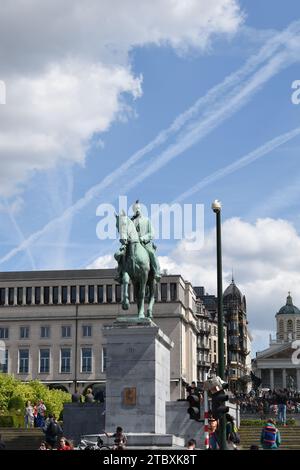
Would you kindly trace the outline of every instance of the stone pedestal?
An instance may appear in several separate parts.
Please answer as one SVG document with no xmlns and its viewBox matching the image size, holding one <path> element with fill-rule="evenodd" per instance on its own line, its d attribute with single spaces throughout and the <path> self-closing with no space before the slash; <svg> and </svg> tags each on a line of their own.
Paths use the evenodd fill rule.
<svg viewBox="0 0 300 470">
<path fill-rule="evenodd" d="M 106 339 L 107 357 L 106 380 L 106 431 L 111 432 L 115 430 L 117 426 L 123 427 L 125 433 L 149 433 L 166 434 L 166 402 L 170 400 L 170 351 L 174 343 L 150 320 L 144 320 L 140 322 L 123 319 L 123 321 L 117 321 L 111 326 L 104 327 L 104 335 Z"/>
</svg>

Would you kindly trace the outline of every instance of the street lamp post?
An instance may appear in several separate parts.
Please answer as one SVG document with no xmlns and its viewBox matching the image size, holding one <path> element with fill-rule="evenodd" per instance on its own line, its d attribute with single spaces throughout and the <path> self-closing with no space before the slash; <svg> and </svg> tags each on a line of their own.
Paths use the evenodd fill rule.
<svg viewBox="0 0 300 470">
<path fill-rule="evenodd" d="M 221 205 L 220 201 L 216 200 L 212 203 L 212 209 L 216 216 L 216 237 L 217 259 L 217 288 L 218 310 L 218 374 L 221 379 L 225 380 L 224 348 L 224 326 L 223 303 L 222 271 L 222 260 L 221 237 Z M 224 415 L 219 421 L 220 450 L 227 450 L 226 439 L 226 418 Z"/>
</svg>

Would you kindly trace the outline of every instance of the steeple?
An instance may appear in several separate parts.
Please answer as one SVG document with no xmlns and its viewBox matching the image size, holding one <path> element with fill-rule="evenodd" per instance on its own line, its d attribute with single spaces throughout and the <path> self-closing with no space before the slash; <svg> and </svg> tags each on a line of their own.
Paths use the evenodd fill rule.
<svg viewBox="0 0 300 470">
<path fill-rule="evenodd" d="M 289 290 L 286 302 L 286 306 L 287 305 L 293 306 L 293 302 L 292 300 L 291 293 Z"/>
</svg>

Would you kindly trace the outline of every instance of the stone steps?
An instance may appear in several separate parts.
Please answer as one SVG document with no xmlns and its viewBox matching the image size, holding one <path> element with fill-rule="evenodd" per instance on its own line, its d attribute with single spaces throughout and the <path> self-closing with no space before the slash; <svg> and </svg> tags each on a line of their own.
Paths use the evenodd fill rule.
<svg viewBox="0 0 300 470">
<path fill-rule="evenodd" d="M 279 426 L 278 428 L 280 432 L 281 438 L 282 443 L 280 447 L 281 450 L 300 450 L 300 426 L 291 426 L 283 427 Z M 241 447 L 248 450 L 251 445 L 260 445 L 260 438 L 262 426 L 241 426 L 239 430 L 240 437 L 241 441 Z"/>
<path fill-rule="evenodd" d="M 44 439 L 44 434 L 41 430 L 36 428 L 32 429 L 12 428 L 0 428 L 0 433 L 5 444 L 7 450 L 35 450 L 39 448 L 40 444 Z"/>
</svg>

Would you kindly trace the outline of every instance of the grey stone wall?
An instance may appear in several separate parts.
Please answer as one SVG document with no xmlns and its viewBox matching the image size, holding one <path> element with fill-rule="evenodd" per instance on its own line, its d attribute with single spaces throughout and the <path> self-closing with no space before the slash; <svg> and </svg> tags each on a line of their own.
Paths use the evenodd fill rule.
<svg viewBox="0 0 300 470">
<path fill-rule="evenodd" d="M 88 434 L 97 434 L 102 433 L 105 429 L 105 405 L 98 403 L 69 403 L 64 405 L 63 416 L 63 430 L 64 436 L 73 440 L 75 445 L 78 444 L 81 435 Z"/>
<path fill-rule="evenodd" d="M 174 402 L 168 402 L 166 405 L 166 432 L 169 434 L 173 434 L 184 439 L 186 445 L 188 440 L 192 438 L 196 440 L 197 448 L 204 448 L 204 421 L 199 422 L 194 420 L 191 420 L 187 411 L 189 404 L 187 401 L 178 401 Z M 203 411 L 201 415 L 204 415 Z"/>
</svg>

